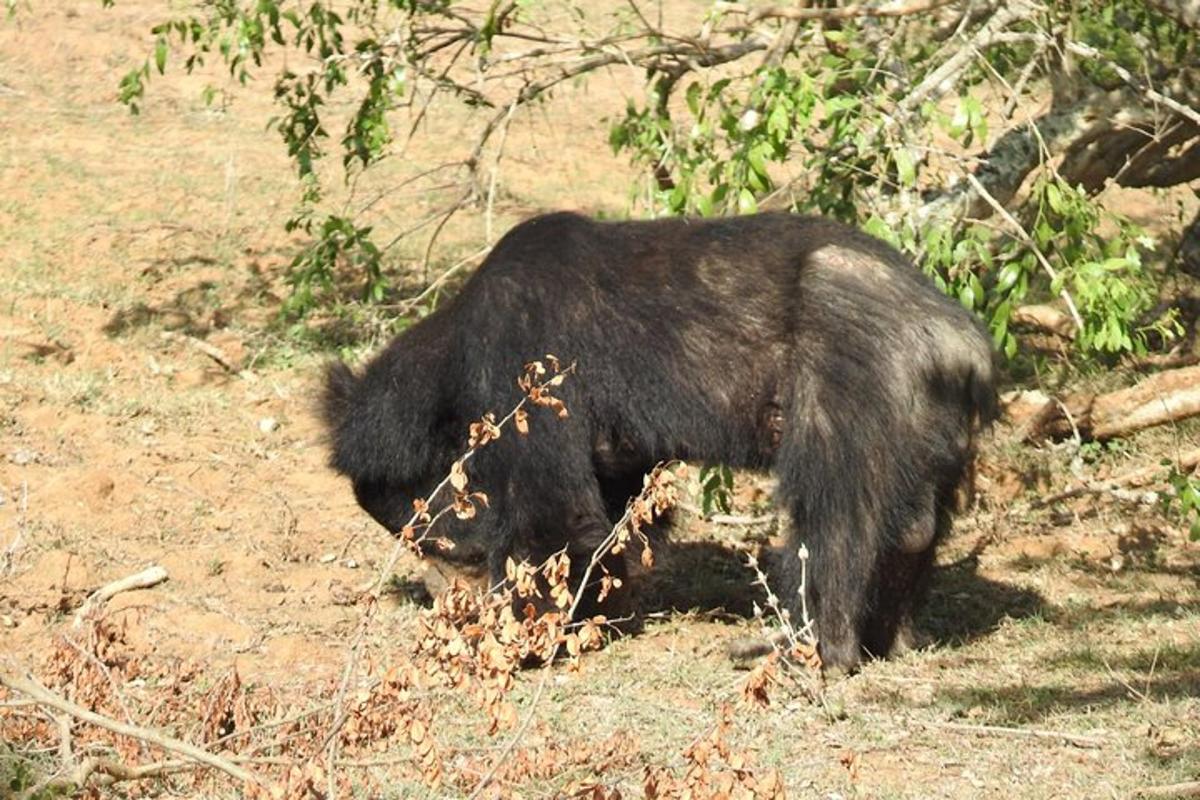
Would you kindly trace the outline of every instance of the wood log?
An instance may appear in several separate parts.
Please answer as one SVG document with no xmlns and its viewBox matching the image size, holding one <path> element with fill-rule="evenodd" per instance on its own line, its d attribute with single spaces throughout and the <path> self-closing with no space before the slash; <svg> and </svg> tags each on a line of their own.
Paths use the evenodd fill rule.
<svg viewBox="0 0 1200 800">
<path fill-rule="evenodd" d="M 1078 434 L 1082 440 L 1103 440 L 1125 436 L 1146 428 L 1200 414 L 1200 365 L 1153 374 L 1133 387 L 1103 394 L 1081 393 L 1048 402 L 1032 421 L 1025 439 L 1029 441 L 1066 438 Z"/>
<path fill-rule="evenodd" d="M 1010 328 L 1024 328 L 1049 333 L 1072 341 L 1077 333 L 1071 316 L 1049 305 L 1025 305 L 1013 309 L 1009 320 Z"/>
</svg>

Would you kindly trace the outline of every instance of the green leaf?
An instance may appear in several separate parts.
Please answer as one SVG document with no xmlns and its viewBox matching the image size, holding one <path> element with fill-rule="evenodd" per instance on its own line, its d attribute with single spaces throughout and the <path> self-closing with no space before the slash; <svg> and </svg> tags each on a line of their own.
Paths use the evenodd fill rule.
<svg viewBox="0 0 1200 800">
<path fill-rule="evenodd" d="M 757 204 L 752 192 L 748 189 L 744 188 L 740 190 L 738 197 L 737 209 L 739 214 L 754 214 L 757 210 Z"/>
<path fill-rule="evenodd" d="M 790 122 L 788 110 L 783 102 L 777 102 L 772 108 L 767 118 L 767 122 L 766 127 L 769 134 L 776 137 L 781 137 L 787 134 L 790 127 Z"/>
<path fill-rule="evenodd" d="M 700 97 L 702 88 L 699 82 L 692 82 L 687 88 L 685 95 L 687 105 L 690 112 L 693 116 L 700 116 Z"/>
<path fill-rule="evenodd" d="M 903 186 L 910 187 L 916 184 L 916 172 L 914 163 L 908 150 L 904 146 L 900 146 L 893 149 L 892 154 L 896 165 L 898 181 Z"/>
<path fill-rule="evenodd" d="M 996 291 L 1000 293 L 1006 293 L 1016 284 L 1022 273 L 1020 265 L 1016 262 L 1009 262 L 1002 267 L 999 273 L 996 284 Z"/>
<path fill-rule="evenodd" d="M 154 57 L 156 67 L 160 75 L 164 73 L 168 52 L 168 45 L 165 37 L 159 37 L 156 42 Z"/>
<path fill-rule="evenodd" d="M 959 290 L 958 298 L 961 304 L 969 310 L 974 310 L 977 297 L 970 283 L 966 283 Z"/>
<path fill-rule="evenodd" d="M 1065 205 L 1061 190 L 1055 183 L 1047 183 L 1045 192 L 1046 198 L 1049 205 L 1054 212 L 1059 214 L 1063 214 L 1065 209 Z"/>
</svg>

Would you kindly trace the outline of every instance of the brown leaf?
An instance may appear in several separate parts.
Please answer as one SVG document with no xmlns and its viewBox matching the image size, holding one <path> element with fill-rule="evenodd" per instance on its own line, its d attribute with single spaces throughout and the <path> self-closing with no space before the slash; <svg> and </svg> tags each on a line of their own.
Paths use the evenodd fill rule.
<svg viewBox="0 0 1200 800">
<path fill-rule="evenodd" d="M 454 462 L 450 471 L 450 483 L 455 490 L 460 492 L 466 487 L 468 480 L 462 459 Z"/>
</svg>

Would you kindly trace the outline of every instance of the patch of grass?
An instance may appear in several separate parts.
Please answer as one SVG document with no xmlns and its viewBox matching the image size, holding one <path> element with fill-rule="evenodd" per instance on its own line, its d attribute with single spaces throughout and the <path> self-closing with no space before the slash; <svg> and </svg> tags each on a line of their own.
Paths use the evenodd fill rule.
<svg viewBox="0 0 1200 800">
<path fill-rule="evenodd" d="M 37 785 L 47 773 L 53 770 L 53 764 L 48 756 L 37 757 L 19 752 L 6 742 L 0 742 L 0 796 L 15 797 Z M 29 800 L 49 800 L 60 795 L 56 792 L 38 792 Z"/>
</svg>

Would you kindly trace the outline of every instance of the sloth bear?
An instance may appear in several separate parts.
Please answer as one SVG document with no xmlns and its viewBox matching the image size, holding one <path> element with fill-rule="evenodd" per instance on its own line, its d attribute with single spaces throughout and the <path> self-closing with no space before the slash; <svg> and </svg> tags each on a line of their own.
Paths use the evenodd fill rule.
<svg viewBox="0 0 1200 800">
<path fill-rule="evenodd" d="M 550 352 L 578 369 L 558 391 L 571 416 L 555 421 L 548 409 L 532 409 L 530 436 L 507 435 L 479 451 L 469 465 L 473 486 L 487 492 L 491 506 L 469 523 L 452 523 L 443 533 L 457 545 L 442 557 L 485 566 L 494 584 L 504 579 L 506 558 L 539 560 L 565 546 L 573 562 L 584 562 L 659 461 L 679 459 L 772 471 L 778 480 L 775 501 L 787 519 L 789 543 L 776 560 L 775 586 L 798 620 L 801 543 L 809 550 L 807 597 L 825 666 L 851 671 L 868 655 L 884 657 L 907 643 L 913 612 L 931 573 L 936 545 L 949 529 L 957 490 L 970 468 L 975 431 L 993 419 L 996 407 L 991 340 L 973 317 L 889 245 L 848 226 L 821 218 L 775 213 L 726 218 L 595 221 L 570 212 L 527 219 L 507 233 L 457 295 L 397 337 L 357 374 L 339 362 L 329 369 L 323 403 L 335 470 L 350 478 L 359 504 L 394 534 L 461 453 L 468 425 L 486 412 L 505 413 L 520 396 L 514 382 L 524 363 Z"/>
</svg>

